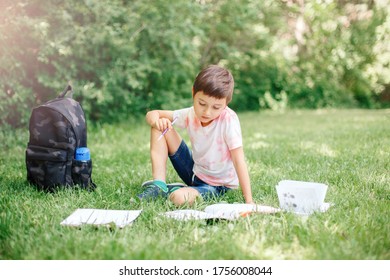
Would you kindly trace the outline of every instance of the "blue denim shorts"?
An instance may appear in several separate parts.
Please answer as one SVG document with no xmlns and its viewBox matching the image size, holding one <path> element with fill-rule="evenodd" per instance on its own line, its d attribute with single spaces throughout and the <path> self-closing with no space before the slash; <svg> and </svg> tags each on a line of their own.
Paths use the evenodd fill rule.
<svg viewBox="0 0 390 280">
<path fill-rule="evenodd" d="M 215 198 L 221 196 L 231 189 L 227 187 L 223 186 L 212 186 L 199 179 L 194 173 L 193 170 L 194 162 L 192 157 L 192 153 L 183 139 L 177 151 L 173 155 L 169 155 L 170 160 L 174 168 L 179 176 L 187 186 L 192 188 L 198 191 L 204 199 L 208 199 Z"/>
</svg>

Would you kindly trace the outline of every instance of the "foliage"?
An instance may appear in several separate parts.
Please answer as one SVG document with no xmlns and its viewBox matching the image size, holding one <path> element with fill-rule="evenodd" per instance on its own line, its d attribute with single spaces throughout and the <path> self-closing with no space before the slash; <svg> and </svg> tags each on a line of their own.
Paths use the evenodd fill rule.
<svg viewBox="0 0 390 280">
<path fill-rule="evenodd" d="M 390 7 L 387 0 L 381 1 L 314 1 L 192 0 L 165 1 L 161 0 L 108 1 L 78 0 L 61 1 L 57 0 L 35 0 L 17 1 L 3 0 L 0 5 L 0 125 L 25 126 L 31 107 L 56 96 L 70 80 L 76 89 L 76 98 L 81 101 L 90 120 L 110 122 L 126 119 L 131 115 L 141 115 L 151 108 L 175 108 L 191 105 L 191 88 L 194 77 L 203 66 L 210 64 L 218 64 L 228 67 L 234 73 L 236 84 L 236 95 L 231 105 L 236 110 L 257 110 L 264 108 L 306 107 L 311 108 L 354 106 L 373 108 L 381 105 L 379 96 L 390 84 L 389 62 Z"/>
</svg>

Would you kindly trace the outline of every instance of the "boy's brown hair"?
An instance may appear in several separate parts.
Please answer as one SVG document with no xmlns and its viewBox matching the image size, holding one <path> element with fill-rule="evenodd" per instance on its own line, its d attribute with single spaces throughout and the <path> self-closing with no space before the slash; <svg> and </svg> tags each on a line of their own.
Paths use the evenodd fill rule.
<svg viewBox="0 0 390 280">
<path fill-rule="evenodd" d="M 234 80 L 232 74 L 226 69 L 216 65 L 210 65 L 201 71 L 197 76 L 194 82 L 193 89 L 193 93 L 194 97 L 197 92 L 203 91 L 204 94 L 218 99 L 226 98 L 226 105 L 232 100 L 233 91 L 234 87 Z"/>
</svg>

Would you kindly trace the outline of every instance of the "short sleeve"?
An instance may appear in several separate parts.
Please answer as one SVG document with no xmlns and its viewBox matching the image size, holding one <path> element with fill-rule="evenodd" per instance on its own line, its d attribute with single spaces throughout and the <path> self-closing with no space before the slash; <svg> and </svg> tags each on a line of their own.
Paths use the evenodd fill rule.
<svg viewBox="0 0 390 280">
<path fill-rule="evenodd" d="M 189 115 L 191 107 L 190 108 L 186 108 L 178 110 L 175 110 L 173 113 L 173 119 L 177 119 L 175 123 L 175 126 L 182 129 L 187 128 L 188 126 Z"/>
</svg>

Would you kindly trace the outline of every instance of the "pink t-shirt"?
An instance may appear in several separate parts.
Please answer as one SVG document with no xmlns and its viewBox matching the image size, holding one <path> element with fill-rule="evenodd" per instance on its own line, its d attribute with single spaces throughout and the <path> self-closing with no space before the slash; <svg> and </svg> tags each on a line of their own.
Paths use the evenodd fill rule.
<svg viewBox="0 0 390 280">
<path fill-rule="evenodd" d="M 177 119 L 175 126 L 179 128 L 186 128 L 190 138 L 194 163 L 193 171 L 198 178 L 210 185 L 217 186 L 224 186 L 233 188 L 237 188 L 239 184 L 238 179 L 231 157 L 230 151 L 242 146 L 242 139 L 240 123 L 238 117 L 234 111 L 227 107 L 223 111 L 219 117 L 211 122 L 208 126 L 202 127 L 201 123 L 195 115 L 194 107 L 182 109 L 174 111 L 173 117 Z"/>
</svg>

